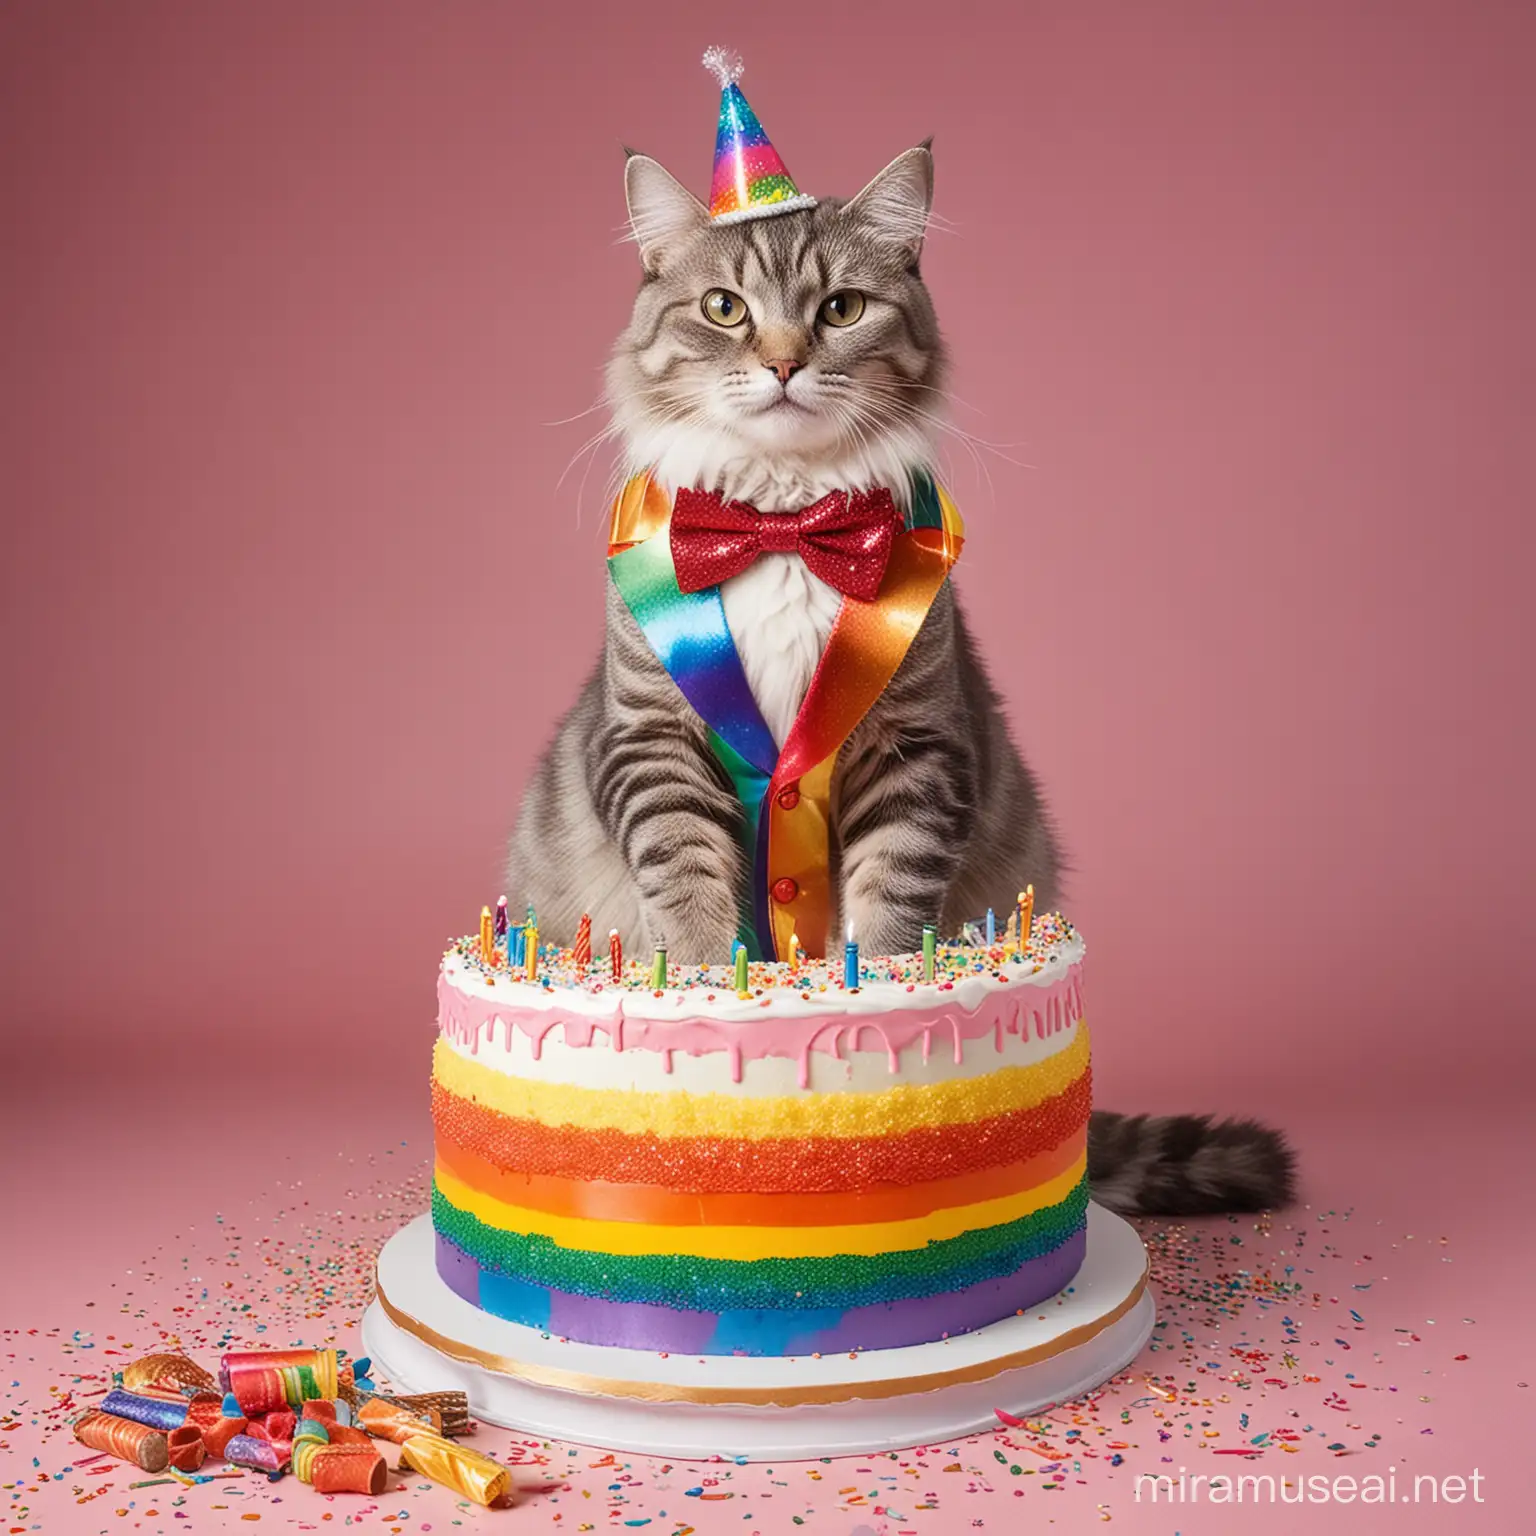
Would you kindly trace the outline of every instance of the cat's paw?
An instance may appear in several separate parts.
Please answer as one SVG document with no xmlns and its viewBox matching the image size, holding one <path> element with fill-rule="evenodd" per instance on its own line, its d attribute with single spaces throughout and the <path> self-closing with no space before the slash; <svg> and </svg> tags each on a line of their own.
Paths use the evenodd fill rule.
<svg viewBox="0 0 1536 1536">
<path fill-rule="evenodd" d="M 910 911 L 884 903 L 864 903 L 850 902 L 845 913 L 845 927 L 851 921 L 853 936 L 865 955 L 881 957 L 915 952 L 921 948 L 924 919 Z"/>
<path fill-rule="evenodd" d="M 696 898 L 668 904 L 664 909 L 652 908 L 647 912 L 646 926 L 654 944 L 665 944 L 669 962 L 685 964 L 725 964 L 731 961 L 737 936 L 736 912 L 732 900 Z"/>
</svg>

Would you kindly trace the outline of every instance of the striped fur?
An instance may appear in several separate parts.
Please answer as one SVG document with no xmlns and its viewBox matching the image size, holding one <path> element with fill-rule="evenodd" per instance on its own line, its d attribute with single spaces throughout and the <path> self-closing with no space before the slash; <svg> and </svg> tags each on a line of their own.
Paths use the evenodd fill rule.
<svg viewBox="0 0 1536 1536">
<path fill-rule="evenodd" d="M 927 145 L 902 154 L 854 200 L 720 227 L 655 161 L 631 156 L 625 184 L 645 278 L 608 370 L 608 392 L 625 475 L 646 468 L 666 487 L 711 487 L 770 513 L 801 508 L 832 489 L 888 485 L 899 499 L 933 462 L 945 377 L 945 352 L 919 261 L 933 179 Z M 739 809 L 699 720 L 654 655 L 610 580 L 603 654 L 528 785 L 511 848 L 508 888 L 536 904 L 547 937 L 569 943 L 582 912 L 644 951 L 663 937 L 676 961 L 720 960 L 730 954 L 745 859 L 735 837 Z M 936 913 L 947 932 L 1032 882 L 1041 908 L 1057 904 L 1062 862 L 1038 786 L 1015 746 L 950 584 L 945 583 L 894 679 L 840 751 L 831 792 L 834 933 L 850 920 L 870 953 L 911 951 Z M 1095 1116 L 1099 1194 L 1123 1209 L 1238 1207 L 1289 1190 L 1288 1153 L 1220 1126 L 1193 1136 L 1189 1123 Z M 766 556 L 722 590 L 729 625 L 765 721 L 782 744 L 822 652 L 838 602 L 792 555 Z M 702 299 L 716 287 L 740 296 L 749 318 L 732 328 L 710 323 Z M 865 298 L 857 323 L 834 328 L 819 315 L 827 296 L 850 289 Z"/>
<path fill-rule="evenodd" d="M 625 179 L 646 278 L 609 370 L 609 392 L 629 471 L 647 467 L 666 486 L 709 485 L 771 513 L 798 508 L 834 488 L 888 484 L 899 497 L 930 463 L 945 360 L 936 318 L 918 268 L 922 220 L 931 188 L 931 156 L 925 147 L 907 152 L 852 202 L 719 227 L 655 162 L 632 156 Z M 663 936 L 674 958 L 690 961 L 729 955 L 744 859 L 734 836 L 738 809 L 701 724 L 655 657 L 610 581 L 604 654 L 529 786 L 512 848 L 511 887 L 532 899 L 551 938 L 569 938 L 582 911 L 645 948 Z M 949 931 L 1031 882 L 1042 906 L 1055 904 L 1060 861 L 1037 786 L 1016 750 L 947 584 L 891 684 L 841 751 L 831 793 L 838 929 L 850 920 L 871 952 L 910 950 L 936 915 Z M 767 556 L 723 589 L 726 614 L 750 685 L 773 734 L 781 744 L 799 708 L 837 612 L 838 600 L 791 555 Z M 750 318 L 731 329 L 710 323 L 700 301 L 714 287 L 740 295 Z M 854 325 L 836 328 L 817 318 L 824 299 L 844 289 L 864 295 L 864 313 Z M 777 358 L 799 364 L 786 383 L 766 363 Z"/>
<path fill-rule="evenodd" d="M 1205 1116 L 1130 1116 L 1095 1110 L 1089 1125 L 1089 1176 L 1095 1200 L 1111 1209 L 1126 1213 L 1188 1215 L 1271 1209 L 1288 1204 L 1294 1196 L 1294 1156 L 1281 1134 L 1250 1120 L 1233 1119 L 1216 1122 Z"/>
</svg>

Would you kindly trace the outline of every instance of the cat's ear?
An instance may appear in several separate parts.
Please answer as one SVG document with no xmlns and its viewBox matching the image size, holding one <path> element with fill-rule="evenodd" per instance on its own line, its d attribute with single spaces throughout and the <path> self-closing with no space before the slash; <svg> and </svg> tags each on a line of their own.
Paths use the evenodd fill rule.
<svg viewBox="0 0 1536 1536">
<path fill-rule="evenodd" d="M 706 208 L 657 162 L 647 156 L 626 150 L 625 189 L 631 229 L 644 267 L 649 272 L 656 272 L 667 253 L 681 238 L 708 225 L 709 217 Z"/>
<path fill-rule="evenodd" d="M 899 155 L 843 208 L 844 215 L 861 219 L 882 238 L 902 249 L 914 263 L 920 254 L 931 210 L 934 179 L 931 138 Z"/>
</svg>

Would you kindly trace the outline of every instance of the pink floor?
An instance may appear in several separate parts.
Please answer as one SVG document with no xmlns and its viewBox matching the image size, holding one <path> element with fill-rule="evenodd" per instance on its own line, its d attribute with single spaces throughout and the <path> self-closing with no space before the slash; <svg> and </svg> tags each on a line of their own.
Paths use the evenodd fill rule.
<svg viewBox="0 0 1536 1536">
<path fill-rule="evenodd" d="M 1294 1507 L 1137 1503 L 1140 1472 L 1358 1478 L 1396 1468 L 1398 1504 L 1307 1505 L 1311 1530 L 1509 1532 L 1530 1530 L 1533 1333 L 1528 1287 L 1531 1138 L 1513 1083 L 1508 1104 L 1440 1114 L 1298 1110 L 1288 1118 L 1305 1163 L 1305 1203 L 1273 1219 L 1145 1224 L 1164 1323 L 1135 1367 L 1098 1395 L 1021 1427 L 896 1455 L 769 1467 L 662 1462 L 526 1440 L 484 1427 L 474 1443 L 519 1462 L 517 1509 L 488 1513 L 414 1477 L 394 1477 L 383 1499 L 317 1495 L 291 1478 L 128 1489 L 144 1473 L 107 1460 L 81 1467 L 66 1422 L 126 1360 L 175 1340 L 207 1364 L 225 1347 L 334 1343 L 355 1352 L 375 1247 L 423 1203 L 427 1151 L 425 1106 L 400 1092 L 340 1081 L 264 1091 L 191 1081 L 169 1065 L 149 1079 L 109 1079 L 64 1058 L 24 1089 L 12 1075 L 3 1136 L 6 1181 L 0 1289 L 0 1464 L 7 1532 L 248 1529 L 256 1521 L 313 1531 L 340 1524 L 404 1533 L 501 1522 L 509 1530 L 901 1536 L 1056 1527 L 1193 1533 L 1297 1529 Z M 1469 1479 L 1457 1506 L 1401 1503 L 1415 1475 Z"/>
</svg>

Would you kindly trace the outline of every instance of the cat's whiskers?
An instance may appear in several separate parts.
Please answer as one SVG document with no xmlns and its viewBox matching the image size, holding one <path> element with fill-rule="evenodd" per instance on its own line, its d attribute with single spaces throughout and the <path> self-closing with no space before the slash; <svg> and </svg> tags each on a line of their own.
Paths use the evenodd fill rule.
<svg viewBox="0 0 1536 1536">
<path fill-rule="evenodd" d="M 880 413 L 879 419 L 889 425 L 898 418 L 888 407 L 891 402 L 898 400 L 902 410 L 963 445 L 991 492 L 993 488 L 990 466 L 982 457 L 983 452 L 991 454 L 1016 467 L 1028 469 L 1034 467 L 1012 457 L 1004 451 L 1004 446 L 990 442 L 966 431 L 940 416 L 899 397 L 901 392 L 886 381 L 865 381 L 872 384 L 870 405 Z"/>
<path fill-rule="evenodd" d="M 553 420 L 542 424 L 547 427 L 557 427 L 571 424 L 595 413 L 609 409 L 606 396 L 600 393 L 591 405 L 583 410 L 567 417 Z"/>
<path fill-rule="evenodd" d="M 933 442 L 915 423 L 904 423 L 883 410 L 879 402 L 853 396 L 840 402 L 842 418 L 850 433 L 860 442 L 866 441 L 872 433 L 888 440 L 905 432 L 912 434 L 911 464 L 938 460 L 938 468 L 947 472 L 941 447 Z M 983 464 L 981 468 L 991 490 L 990 472 Z M 943 426 L 942 422 L 930 416 L 931 425 Z"/>
<path fill-rule="evenodd" d="M 849 380 L 852 386 L 863 389 L 880 390 L 901 394 L 913 390 L 937 395 L 946 405 L 955 404 L 978 414 L 985 414 L 984 409 L 954 394 L 947 384 L 941 385 L 930 384 L 917 380 L 895 379 L 877 375 L 844 375 L 827 376 Z"/>
</svg>

